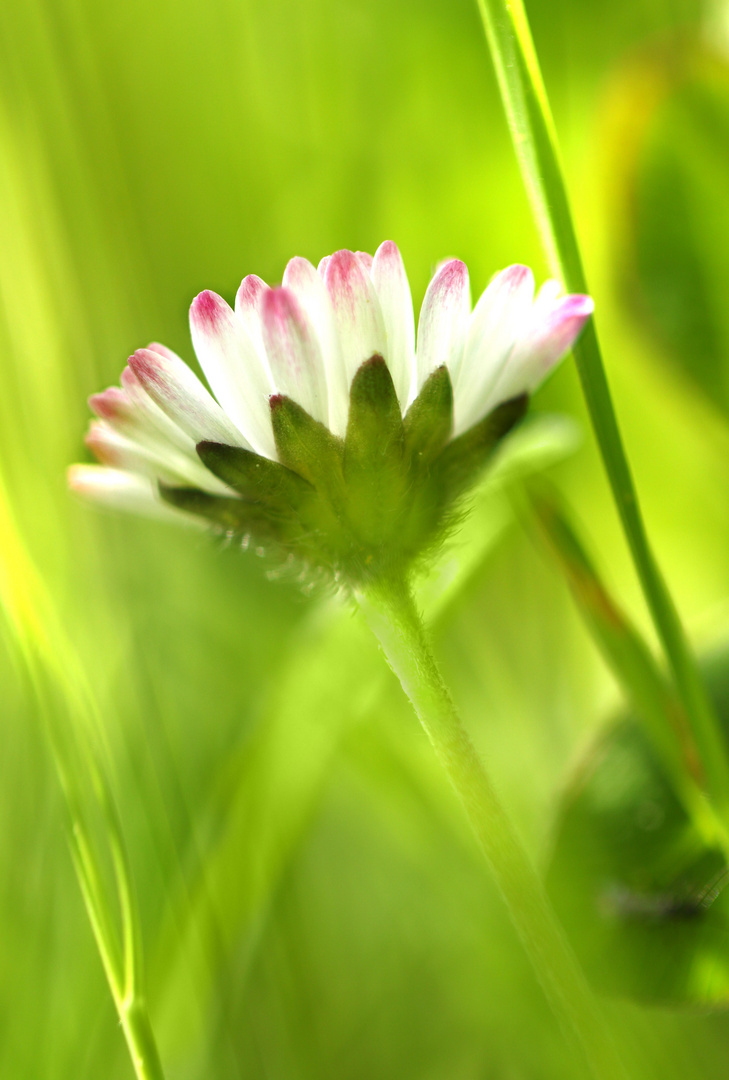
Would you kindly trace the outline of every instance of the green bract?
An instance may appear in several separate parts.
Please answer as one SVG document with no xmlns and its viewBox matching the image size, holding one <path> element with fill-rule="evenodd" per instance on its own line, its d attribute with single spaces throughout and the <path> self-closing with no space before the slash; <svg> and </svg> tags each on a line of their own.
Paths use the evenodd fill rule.
<svg viewBox="0 0 729 1080">
<path fill-rule="evenodd" d="M 159 484 L 163 499 L 176 508 L 205 518 L 226 535 L 247 540 L 279 558 L 292 557 L 312 568 L 327 571 L 337 580 L 356 586 L 380 577 L 403 574 L 420 555 L 440 541 L 460 498 L 479 475 L 500 440 L 525 414 L 528 398 L 525 393 L 499 405 L 486 418 L 452 441 L 453 397 L 450 377 L 445 365 L 431 373 L 403 419 L 390 373 L 382 356 L 375 355 L 361 365 L 352 381 L 348 424 L 344 439 L 338 438 L 286 395 L 273 396 L 270 405 L 278 462 L 236 446 L 206 440 L 196 444 L 201 462 L 240 497 L 216 495 L 194 488 Z"/>
</svg>

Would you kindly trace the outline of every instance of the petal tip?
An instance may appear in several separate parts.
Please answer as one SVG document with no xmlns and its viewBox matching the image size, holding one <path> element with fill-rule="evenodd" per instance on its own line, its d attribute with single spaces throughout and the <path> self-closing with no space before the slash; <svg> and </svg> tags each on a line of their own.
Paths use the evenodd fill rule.
<svg viewBox="0 0 729 1080">
<path fill-rule="evenodd" d="M 194 329 L 205 330 L 214 330 L 227 308 L 225 301 L 217 294 L 209 290 L 204 290 L 195 297 L 190 308 L 190 319 Z"/>
<path fill-rule="evenodd" d="M 468 278 L 468 270 L 466 265 L 461 259 L 453 258 L 445 261 L 439 265 L 432 280 L 437 281 L 444 287 L 454 286 L 454 287 L 462 285 Z"/>
<path fill-rule="evenodd" d="M 396 257 L 400 257 L 399 249 L 396 243 L 391 240 L 384 240 L 379 246 L 376 253 L 376 256 Z"/>
<path fill-rule="evenodd" d="M 243 278 L 236 295 L 236 309 L 249 309 L 256 310 L 260 304 L 262 299 L 270 290 L 268 285 L 258 275 L 250 274 Z M 217 294 L 209 294 L 214 297 Z M 217 301 L 221 300 L 218 296 Z"/>
<path fill-rule="evenodd" d="M 90 409 L 101 419 L 110 421 L 122 418 L 129 412 L 129 402 L 123 390 L 117 387 L 110 387 L 105 390 L 91 395 L 87 398 Z"/>
<path fill-rule="evenodd" d="M 78 492 L 83 490 L 84 482 L 84 471 L 89 467 L 78 464 L 73 464 L 66 469 L 66 480 L 68 488 L 73 491 Z"/>
<path fill-rule="evenodd" d="M 144 384 L 145 381 L 154 381 L 158 378 L 162 360 L 161 355 L 148 348 L 139 348 L 128 359 L 128 363 L 129 367 L 135 376 Z"/>
<path fill-rule="evenodd" d="M 501 287 L 514 290 L 520 289 L 526 284 L 530 284 L 533 291 L 534 283 L 534 276 L 530 267 L 524 264 L 517 263 L 507 267 L 495 276 L 493 283 L 498 282 Z"/>
</svg>

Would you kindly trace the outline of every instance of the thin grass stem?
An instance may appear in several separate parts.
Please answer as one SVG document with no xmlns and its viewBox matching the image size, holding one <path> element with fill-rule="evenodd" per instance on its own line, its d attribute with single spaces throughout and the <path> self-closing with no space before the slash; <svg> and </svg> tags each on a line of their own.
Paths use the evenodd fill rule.
<svg viewBox="0 0 729 1080">
<path fill-rule="evenodd" d="M 696 742 L 706 778 L 707 791 L 725 822 L 729 820 L 729 756 L 713 706 L 707 693 L 679 615 L 651 547 L 613 405 L 595 326 L 591 319 L 573 350 L 585 399 L 619 515 L 641 587 Z M 479 6 L 518 160 L 541 235 L 553 268 L 570 292 L 585 293 L 588 289 L 559 154 L 551 112 L 522 0 L 478 0 Z"/>
<path fill-rule="evenodd" d="M 49 743 L 63 795 L 69 847 L 88 917 L 137 1080 L 165 1080 L 143 993 L 141 936 L 128 855 L 111 787 L 94 734 L 100 727 L 94 702 L 80 668 L 79 661 L 61 627 L 41 579 L 24 546 L 0 480 L 0 609 L 6 616 Z M 110 881 L 104 871 L 104 861 L 112 863 L 113 877 Z"/>
</svg>

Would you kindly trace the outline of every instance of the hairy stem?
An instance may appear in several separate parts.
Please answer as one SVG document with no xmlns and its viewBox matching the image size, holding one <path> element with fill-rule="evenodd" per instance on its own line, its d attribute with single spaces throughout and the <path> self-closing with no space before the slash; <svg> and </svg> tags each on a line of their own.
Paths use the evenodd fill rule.
<svg viewBox="0 0 729 1080">
<path fill-rule="evenodd" d="M 405 583 L 380 583 L 357 596 L 361 609 L 412 704 L 439 759 L 463 805 L 520 938 L 552 1008 L 567 1033 L 580 1045 L 593 1076 L 602 1080 L 625 1080 L 626 1073 L 599 1009 L 549 903 L 541 883 L 501 803 L 463 725 L 429 647 L 425 631 Z"/>
</svg>

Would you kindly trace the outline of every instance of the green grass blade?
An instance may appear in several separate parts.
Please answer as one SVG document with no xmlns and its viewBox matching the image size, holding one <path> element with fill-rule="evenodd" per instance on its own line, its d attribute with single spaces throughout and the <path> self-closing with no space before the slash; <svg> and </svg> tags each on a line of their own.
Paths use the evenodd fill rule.
<svg viewBox="0 0 729 1080">
<path fill-rule="evenodd" d="M 694 736 L 707 780 L 707 788 L 725 820 L 729 820 L 729 760 L 717 721 L 676 608 L 651 549 L 611 397 L 595 327 L 591 319 L 573 350 L 583 391 L 612 492 L 640 582 Z M 559 274 L 568 292 L 588 292 L 548 101 L 522 0 L 478 0 L 516 152 L 541 235 L 555 272 Z"/>
<path fill-rule="evenodd" d="M 565 511 L 554 494 L 544 486 L 529 485 L 530 503 L 542 535 L 564 574 L 580 611 L 596 643 L 626 696 L 632 703 L 663 763 L 664 767 L 688 813 L 707 841 L 718 843 L 729 853 L 729 838 L 723 824 L 714 816 L 704 796 L 705 782 L 702 765 L 683 706 L 674 689 L 660 669 L 644 640 L 613 598 L 594 567 Z"/>
<path fill-rule="evenodd" d="M 162 1069 L 146 1011 L 141 982 L 141 938 L 128 859 L 120 822 L 103 765 L 100 726 L 93 698 L 74 651 L 61 626 L 42 581 L 25 548 L 13 516 L 4 487 L 0 481 L 0 607 L 6 618 L 46 731 L 65 800 L 69 846 L 95 939 L 138 1080 L 163 1080 Z M 105 850 L 113 871 L 113 886 L 104 870 Z"/>
</svg>

